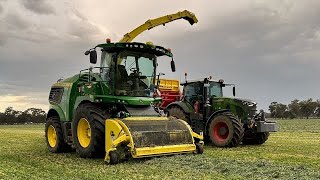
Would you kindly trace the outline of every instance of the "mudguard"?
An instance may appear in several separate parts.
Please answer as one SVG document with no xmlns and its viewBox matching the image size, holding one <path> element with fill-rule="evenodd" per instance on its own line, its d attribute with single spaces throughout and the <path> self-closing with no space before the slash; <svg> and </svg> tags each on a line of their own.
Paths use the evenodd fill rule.
<svg viewBox="0 0 320 180">
<path fill-rule="evenodd" d="M 179 108 L 183 109 L 184 112 L 189 114 L 193 112 L 194 112 L 194 111 L 193 107 L 189 104 L 181 101 L 178 101 L 171 103 L 165 108 L 168 109 L 172 107 L 175 106 L 181 107 Z"/>
</svg>

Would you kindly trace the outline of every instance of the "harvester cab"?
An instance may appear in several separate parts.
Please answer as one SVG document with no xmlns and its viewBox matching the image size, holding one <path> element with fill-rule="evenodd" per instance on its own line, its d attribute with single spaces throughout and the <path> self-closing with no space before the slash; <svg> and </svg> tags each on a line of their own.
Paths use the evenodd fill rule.
<svg viewBox="0 0 320 180">
<path fill-rule="evenodd" d="M 56 83 L 52 86 L 49 97 L 50 105 L 46 125 L 46 136 L 48 148 L 52 152 L 62 152 L 73 146 L 81 157 L 87 158 L 104 156 L 107 162 L 114 164 L 130 157 L 136 158 L 185 153 L 203 153 L 203 134 L 193 132 L 191 128 L 185 121 L 175 118 L 168 118 L 162 114 L 155 104 L 161 103 L 161 99 L 153 96 L 156 84 L 156 73 L 158 60 L 165 56 L 172 59 L 172 53 L 165 48 L 148 43 L 112 43 L 108 40 L 105 44 L 100 44 L 84 53 L 90 56 L 90 63 L 97 64 L 98 55 L 100 58 L 100 66 L 81 70 L 79 74 Z M 173 71 L 175 68 L 173 58 L 171 62 Z"/>
<path fill-rule="evenodd" d="M 223 88 L 227 86 L 232 86 L 234 97 L 235 95 L 235 84 L 225 84 L 223 79 L 213 80 L 210 78 L 205 78 L 202 80 L 187 81 L 181 84 L 183 87 L 183 97 L 181 101 L 174 102 L 168 105 L 166 109 L 169 115 L 182 119 L 189 123 L 194 131 L 197 132 L 203 131 L 207 140 L 220 147 L 232 147 L 236 146 L 242 142 L 244 144 L 263 144 L 268 138 L 270 132 L 278 131 L 275 123 L 266 121 L 263 110 L 256 114 L 257 103 L 250 100 L 233 97 L 225 97 L 223 94 Z"/>
</svg>

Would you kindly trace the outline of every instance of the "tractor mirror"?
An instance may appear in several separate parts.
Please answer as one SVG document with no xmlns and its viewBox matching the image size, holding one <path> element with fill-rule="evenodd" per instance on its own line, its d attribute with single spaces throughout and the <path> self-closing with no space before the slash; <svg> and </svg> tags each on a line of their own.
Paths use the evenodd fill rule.
<svg viewBox="0 0 320 180">
<path fill-rule="evenodd" d="M 97 54 L 96 50 L 92 50 L 91 52 L 90 50 L 90 63 L 95 64 L 97 63 Z"/>
<path fill-rule="evenodd" d="M 175 63 L 173 59 L 173 57 L 171 63 L 171 68 L 172 72 L 175 72 L 176 70 Z"/>
<path fill-rule="evenodd" d="M 233 86 L 233 95 L 234 97 L 236 93 L 235 86 Z"/>
</svg>

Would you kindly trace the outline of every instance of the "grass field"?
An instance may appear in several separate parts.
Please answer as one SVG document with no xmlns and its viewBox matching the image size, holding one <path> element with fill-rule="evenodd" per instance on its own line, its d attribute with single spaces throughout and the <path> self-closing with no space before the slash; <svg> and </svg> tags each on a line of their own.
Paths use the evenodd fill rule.
<svg viewBox="0 0 320 180">
<path fill-rule="evenodd" d="M 218 148 L 210 146 L 205 146 L 205 153 L 202 155 L 183 155 L 137 160 L 132 160 L 116 165 L 111 166 L 104 163 L 103 159 L 81 159 L 75 153 L 59 154 L 52 154 L 47 151 L 44 138 L 44 125 L 11 125 L 0 126 L 0 179 L 270 179 L 274 178 L 285 179 L 320 179 L 320 120 L 279 120 L 280 131 L 276 133 L 272 133 L 268 141 L 264 144 L 260 146 L 242 146 L 235 148 Z"/>
</svg>

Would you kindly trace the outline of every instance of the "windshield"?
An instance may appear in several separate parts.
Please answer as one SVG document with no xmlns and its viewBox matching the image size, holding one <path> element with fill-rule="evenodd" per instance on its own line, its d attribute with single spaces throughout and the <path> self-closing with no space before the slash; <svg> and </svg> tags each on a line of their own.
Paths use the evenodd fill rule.
<svg viewBox="0 0 320 180">
<path fill-rule="evenodd" d="M 221 97 L 223 96 L 221 83 L 214 82 L 210 82 L 209 92 L 210 94 L 208 95 L 216 97 Z"/>
<path fill-rule="evenodd" d="M 116 95 L 129 96 L 142 96 L 149 97 L 153 91 L 155 80 L 155 72 L 156 56 L 152 54 L 146 53 L 140 53 L 127 51 L 123 51 L 118 55 L 116 71 L 116 76 L 115 74 L 116 82 L 116 89 L 115 91 Z"/>
</svg>

